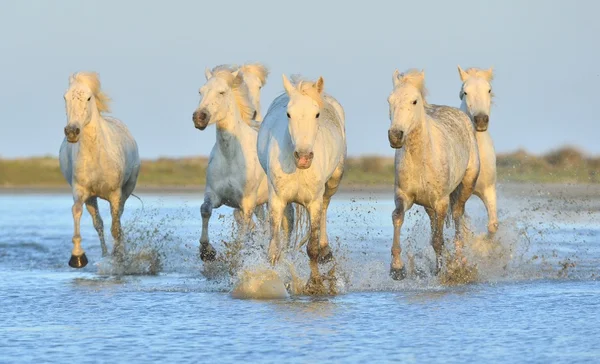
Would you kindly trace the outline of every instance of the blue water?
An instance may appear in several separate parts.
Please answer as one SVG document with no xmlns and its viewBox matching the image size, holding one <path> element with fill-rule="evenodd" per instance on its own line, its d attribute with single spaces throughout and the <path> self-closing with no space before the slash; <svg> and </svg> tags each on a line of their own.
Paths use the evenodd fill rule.
<svg viewBox="0 0 600 364">
<path fill-rule="evenodd" d="M 386 193 L 357 195 L 341 194 L 333 199 L 329 214 L 330 239 L 338 262 L 338 295 L 315 297 L 293 295 L 281 300 L 239 300 L 229 294 L 237 279 L 223 271 L 211 275 L 197 257 L 200 195 L 173 194 L 164 196 L 141 194 L 145 208 L 135 199 L 128 202 L 123 220 L 132 252 L 147 249 L 160 252 L 162 269 L 153 276 L 142 259 L 124 272 L 115 268 L 109 259 L 102 259 L 98 239 L 86 212 L 82 221 L 83 244 L 90 262 L 82 271 L 69 268 L 72 227 L 70 196 L 61 194 L 0 195 L 0 362 L 211 362 L 322 362 L 600 362 L 600 213 L 595 202 L 558 199 L 552 196 L 535 196 L 525 199 L 501 193 L 501 226 L 493 255 L 486 256 L 489 246 L 478 240 L 469 251 L 469 260 L 478 265 L 479 278 L 473 283 L 446 287 L 433 277 L 420 278 L 412 276 L 401 282 L 392 281 L 387 274 L 390 259 L 392 199 Z M 428 245 L 428 221 L 417 207 L 405 224 L 403 247 L 406 261 L 413 257 L 416 266 L 427 267 L 432 260 L 432 250 Z M 221 209 L 213 215 L 210 234 L 217 250 L 224 252 L 223 242 L 231 241 L 232 224 L 231 209 Z M 244 256 L 244 269 L 264 266 L 267 238 L 259 235 Z M 476 199 L 467 205 L 471 225 L 477 237 L 485 227 L 484 209 Z M 309 276 L 304 252 L 288 253 L 302 281 Z M 110 220 L 106 204 L 101 204 L 107 238 L 110 234 Z"/>
</svg>

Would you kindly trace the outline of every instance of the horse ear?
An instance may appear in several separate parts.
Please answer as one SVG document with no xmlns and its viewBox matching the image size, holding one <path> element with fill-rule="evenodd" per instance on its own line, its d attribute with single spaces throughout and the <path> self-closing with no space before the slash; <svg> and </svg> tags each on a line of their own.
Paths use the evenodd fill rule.
<svg viewBox="0 0 600 364">
<path fill-rule="evenodd" d="M 285 74 L 282 75 L 283 80 L 283 84 L 286 92 L 288 95 L 291 95 L 294 90 L 294 87 Z"/>
<path fill-rule="evenodd" d="M 394 73 L 393 74 L 393 84 L 394 88 L 397 87 L 400 82 L 400 79 L 401 75 L 398 69 L 395 69 Z"/>
<path fill-rule="evenodd" d="M 468 74 L 458 65 L 457 67 L 458 67 L 459 76 L 460 76 L 462 82 L 463 82 L 468 78 Z"/>
<path fill-rule="evenodd" d="M 322 94 L 324 89 L 324 80 L 322 76 L 320 76 L 315 85 L 316 87 L 317 92 L 320 94 Z"/>
<path fill-rule="evenodd" d="M 69 77 L 69 84 L 73 83 L 75 79 L 75 73 L 71 73 Z"/>
<path fill-rule="evenodd" d="M 205 75 L 207 82 L 212 76 L 212 74 L 209 68 L 207 66 L 205 69 Z"/>
<path fill-rule="evenodd" d="M 232 72 L 232 74 L 234 78 L 238 77 L 239 73 L 240 75 L 240 70 L 238 67 L 238 69 Z"/>
<path fill-rule="evenodd" d="M 490 67 L 487 71 L 486 69 L 486 74 L 488 82 L 490 82 L 492 81 L 494 76 L 494 72 L 493 67 Z"/>
</svg>

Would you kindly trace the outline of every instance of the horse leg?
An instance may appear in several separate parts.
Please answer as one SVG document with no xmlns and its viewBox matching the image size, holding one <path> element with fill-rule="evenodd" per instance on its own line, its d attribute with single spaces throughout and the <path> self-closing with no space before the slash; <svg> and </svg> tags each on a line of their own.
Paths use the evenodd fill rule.
<svg viewBox="0 0 600 364">
<path fill-rule="evenodd" d="M 240 214 L 240 219 L 241 217 L 238 239 L 246 239 L 246 235 L 247 235 L 249 231 L 253 230 L 253 225 L 252 216 L 254 211 L 255 205 L 255 200 L 251 198 L 247 198 L 242 201 L 239 208 Z"/>
<path fill-rule="evenodd" d="M 450 201 L 451 200 L 447 197 L 436 203 L 433 210 L 433 214 L 427 213 L 429 214 L 432 230 L 432 244 L 436 257 L 436 262 L 434 270 L 434 275 L 437 275 L 441 269 L 443 258 L 443 250 L 444 244 L 443 229 Z"/>
<path fill-rule="evenodd" d="M 280 257 L 281 252 L 280 241 L 281 237 L 280 235 L 283 216 L 284 209 L 286 208 L 287 204 L 274 194 L 271 194 L 269 198 L 269 204 L 270 226 L 271 238 L 268 251 L 268 256 L 272 265 L 276 264 Z"/>
<path fill-rule="evenodd" d="M 412 200 L 406 196 L 396 196 L 395 203 L 396 207 L 392 214 L 392 220 L 394 228 L 393 235 L 393 242 L 391 251 L 392 259 L 390 270 L 390 276 L 395 280 L 401 280 L 405 278 L 407 273 L 406 268 L 401 258 L 400 232 L 404 221 L 405 213 L 407 211 L 412 207 Z"/>
<path fill-rule="evenodd" d="M 213 209 L 219 207 L 220 203 L 217 197 L 212 193 L 209 192 L 205 194 L 205 198 L 204 202 L 201 207 L 202 225 L 202 231 L 200 241 L 200 254 L 201 260 L 205 262 L 210 261 L 214 261 L 216 258 L 216 251 L 209 241 L 208 230 L 209 221 L 211 217 Z"/>
<path fill-rule="evenodd" d="M 312 202 L 308 207 L 310 223 L 310 237 L 307 246 L 307 251 L 310 261 L 309 263 L 311 271 L 310 277 L 307 286 L 310 292 L 313 288 L 317 289 L 322 286 L 322 279 L 319 272 L 318 265 L 320 246 L 319 244 L 321 228 L 321 217 L 323 213 L 323 199 L 319 199 Z"/>
<path fill-rule="evenodd" d="M 498 228 L 498 224 L 496 198 L 496 187 L 493 185 L 487 187 L 481 195 L 479 196 L 483 202 L 488 214 L 488 237 L 493 238 Z"/>
<path fill-rule="evenodd" d="M 334 259 L 329 244 L 327 232 L 327 212 L 332 196 L 336 193 L 344 173 L 344 162 L 343 159 L 325 185 L 326 186 L 323 202 L 323 212 L 321 218 L 320 247 L 320 255 L 319 259 L 320 263 L 326 263 Z"/>
<path fill-rule="evenodd" d="M 241 209 L 235 209 L 233 214 L 236 222 L 241 228 L 244 223 L 245 219 L 244 214 Z M 248 224 L 248 229 L 250 230 L 254 230 L 255 226 L 255 225 L 251 218 Z"/>
<path fill-rule="evenodd" d="M 100 215 L 97 202 L 97 197 L 91 197 L 85 202 L 87 210 L 91 216 L 93 221 L 93 225 L 98 234 L 101 245 L 102 252 L 102 256 L 105 257 L 108 255 L 107 247 L 105 242 L 103 221 Z"/>
<path fill-rule="evenodd" d="M 125 251 L 124 246 L 122 240 L 122 232 L 120 219 L 124 208 L 124 202 L 123 198 L 122 191 L 119 190 L 112 193 L 109 197 L 109 201 L 111 213 L 112 222 L 111 223 L 111 233 L 114 241 L 112 255 L 120 259 L 124 258 Z"/>
<path fill-rule="evenodd" d="M 88 262 L 85 252 L 81 246 L 80 223 L 81 218 L 83 211 L 83 204 L 87 197 L 83 191 L 74 190 L 74 203 L 72 207 L 72 211 L 74 224 L 74 231 L 72 239 L 73 245 L 72 254 L 68 264 L 73 268 L 82 268 L 86 266 Z"/>
<path fill-rule="evenodd" d="M 323 207 L 321 216 L 319 244 L 320 248 L 319 253 L 319 263 L 323 264 L 329 262 L 333 259 L 333 255 L 330 248 L 328 240 L 327 231 L 327 211 L 331 200 L 331 196 L 325 196 L 323 200 Z"/>
<path fill-rule="evenodd" d="M 456 232 L 455 237 L 455 246 L 457 258 L 460 258 L 462 254 L 462 249 L 464 244 L 463 237 L 465 226 L 464 220 L 465 206 L 467 201 L 472 195 L 475 190 L 476 184 L 479 176 L 480 166 L 475 163 L 470 163 L 466 171 L 462 181 L 452 193 L 451 198 L 453 202 L 452 211 L 452 216 L 454 220 Z"/>
<path fill-rule="evenodd" d="M 258 220 L 261 224 L 265 222 L 267 218 L 266 214 L 265 205 L 266 204 L 261 204 L 263 205 L 256 206 L 254 210 L 254 213 Z"/>
<path fill-rule="evenodd" d="M 290 203 L 285 207 L 283 215 L 283 220 L 282 224 L 283 230 L 283 235 L 285 239 L 285 248 L 288 247 L 291 240 L 293 230 L 295 221 L 294 206 Z"/>
</svg>

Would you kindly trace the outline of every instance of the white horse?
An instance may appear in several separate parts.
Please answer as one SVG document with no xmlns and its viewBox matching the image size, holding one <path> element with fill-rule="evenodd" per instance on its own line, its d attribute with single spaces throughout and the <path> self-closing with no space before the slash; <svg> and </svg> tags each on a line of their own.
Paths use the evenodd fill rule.
<svg viewBox="0 0 600 364">
<path fill-rule="evenodd" d="M 443 226 L 449 207 L 456 226 L 456 235 L 455 242 L 458 256 L 460 256 L 462 243 L 460 242 L 465 204 L 473 192 L 479 172 L 479 158 L 473 125 L 467 116 L 460 110 L 446 106 L 430 105 L 426 103 L 423 71 L 410 71 L 402 75 L 396 70 L 393 75 L 394 89 L 388 99 L 391 124 L 388 134 L 390 146 L 396 149 L 395 158 L 395 209 L 392 215 L 394 230 L 392 250 L 391 277 L 396 280 L 403 279 L 406 275 L 406 270 L 401 258 L 400 233 L 405 214 L 415 203 L 424 207 L 431 221 L 432 237 L 432 245 L 436 254 L 436 275 L 442 264 Z"/>
<path fill-rule="evenodd" d="M 248 94 L 248 89 L 239 70 L 233 70 L 220 66 L 214 69 L 205 71 L 207 82 L 200 90 L 201 100 L 193 115 L 193 121 L 196 129 L 203 130 L 209 125 L 216 124 L 216 142 L 212 149 L 209 159 L 204 202 L 201 207 L 202 225 L 202 232 L 200 240 L 200 256 L 203 261 L 213 261 L 216 257 L 216 251 L 209 242 L 208 225 L 213 209 L 224 205 L 241 210 L 241 223 L 240 236 L 244 236 L 250 225 L 252 214 L 256 207 L 267 202 L 268 192 L 266 176 L 259 164 L 257 154 L 257 130 L 250 125 L 255 111 Z M 291 229 L 293 217 L 288 214 L 287 229 Z"/>
<path fill-rule="evenodd" d="M 103 256 L 107 255 L 103 229 L 103 222 L 99 213 L 97 202 L 98 197 L 110 203 L 112 222 L 111 232 L 114 240 L 113 255 L 125 253 L 121 238 L 121 226 L 120 219 L 124 209 L 125 202 L 132 193 L 136 185 L 140 167 L 140 162 L 137 144 L 123 122 L 102 115 L 109 110 L 109 99 L 100 87 L 100 82 L 96 73 L 79 72 L 69 78 L 69 87 L 64 96 L 67 116 L 67 125 L 64 129 L 65 136 L 59 152 L 60 167 L 63 175 L 72 188 L 74 203 L 72 209 L 74 222 L 73 247 L 69 265 L 74 268 L 82 268 L 89 262 L 81 245 L 80 224 L 84 202 L 93 220 L 93 224 L 99 236 Z"/>
<path fill-rule="evenodd" d="M 244 64 L 239 68 L 242 74 L 244 82 L 247 86 L 249 92 L 249 96 L 256 113 L 253 119 L 258 123 L 262 122 L 263 119 L 261 111 L 260 94 L 262 88 L 266 83 L 269 72 L 265 66 L 259 63 L 252 63 L 248 64 Z"/>
<path fill-rule="evenodd" d="M 257 131 L 262 120 L 261 107 L 260 101 L 261 101 L 260 93 L 262 88 L 266 83 L 269 71 L 266 66 L 259 63 L 250 63 L 240 66 L 227 64 L 215 66 L 210 72 L 213 74 L 221 70 L 231 72 L 229 73 L 238 72 L 241 74 L 243 82 L 248 93 L 248 97 L 254 109 L 254 113 L 251 118 L 243 118 L 246 123 Z M 264 205 L 256 206 L 254 213 L 262 223 L 265 219 L 265 212 Z M 235 220 L 240 227 L 243 223 L 243 219 L 241 210 L 236 208 L 234 211 L 234 216 Z M 253 229 L 254 223 L 251 219 L 250 224 Z"/>
<path fill-rule="evenodd" d="M 496 198 L 496 156 L 492 139 L 488 130 L 489 119 L 491 108 L 493 94 L 491 84 L 493 77 L 493 69 L 484 70 L 476 68 L 470 68 L 465 71 L 458 65 L 459 75 L 463 83 L 460 92 L 459 96 L 462 101 L 461 108 L 471 119 L 477 131 L 476 135 L 480 159 L 481 169 L 480 174 L 475 189 L 474 194 L 482 200 L 486 208 L 488 215 L 488 233 L 491 238 L 495 234 L 498 228 L 498 224 Z"/>
<path fill-rule="evenodd" d="M 321 285 L 321 280 L 317 262 L 330 260 L 332 256 L 327 237 L 326 220 L 327 211 L 331 198 L 337 190 L 343 174 L 346 155 L 346 145 L 344 113 L 340 104 L 332 97 L 323 93 L 324 83 L 322 76 L 317 82 L 299 81 L 293 84 L 283 75 L 285 93 L 276 98 L 271 105 L 260 128 L 258 138 L 258 152 L 260 163 L 267 175 L 269 183 L 269 209 L 271 237 L 268 254 L 273 265 L 279 258 L 281 249 L 280 238 L 280 225 L 284 209 L 294 202 L 302 205 L 308 210 L 310 225 L 310 234 L 307 250 L 310 261 L 311 274 L 309 285 Z"/>
</svg>

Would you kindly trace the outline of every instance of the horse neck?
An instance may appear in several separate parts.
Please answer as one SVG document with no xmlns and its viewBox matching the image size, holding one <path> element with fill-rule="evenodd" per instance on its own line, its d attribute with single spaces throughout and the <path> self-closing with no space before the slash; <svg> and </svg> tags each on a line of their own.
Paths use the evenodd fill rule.
<svg viewBox="0 0 600 364">
<path fill-rule="evenodd" d="M 433 151 L 433 144 L 431 139 L 432 135 L 430 118 L 427 116 L 425 111 L 423 111 L 423 117 L 417 123 L 409 135 L 407 135 L 406 146 L 405 146 L 407 155 L 409 155 L 411 159 L 420 161 L 426 158 L 431 158 Z"/>
<path fill-rule="evenodd" d="M 240 140 L 244 135 L 243 125 L 247 125 L 243 121 L 239 112 L 236 108 L 233 108 L 227 112 L 226 117 L 220 120 L 216 124 L 216 132 L 217 136 L 216 141 L 217 145 L 224 156 L 234 156 L 240 149 Z"/>
<path fill-rule="evenodd" d="M 105 146 L 104 145 L 105 138 L 104 137 L 104 129 L 106 121 L 101 117 L 97 110 L 94 110 L 91 120 L 84 128 L 83 126 L 82 134 L 79 142 L 80 146 L 79 150 L 81 154 L 82 153 L 90 153 L 97 156 L 99 150 L 103 150 Z"/>
</svg>

